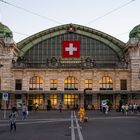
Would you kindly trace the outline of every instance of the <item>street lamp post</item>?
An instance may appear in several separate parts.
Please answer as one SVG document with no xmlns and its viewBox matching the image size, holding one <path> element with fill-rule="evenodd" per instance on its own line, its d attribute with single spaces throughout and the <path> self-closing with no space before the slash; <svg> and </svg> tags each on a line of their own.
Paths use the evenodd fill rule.
<svg viewBox="0 0 140 140">
<path fill-rule="evenodd" d="M 84 91 L 84 108 L 86 109 L 87 108 L 86 105 L 86 91 L 89 89 L 85 88 Z"/>
</svg>

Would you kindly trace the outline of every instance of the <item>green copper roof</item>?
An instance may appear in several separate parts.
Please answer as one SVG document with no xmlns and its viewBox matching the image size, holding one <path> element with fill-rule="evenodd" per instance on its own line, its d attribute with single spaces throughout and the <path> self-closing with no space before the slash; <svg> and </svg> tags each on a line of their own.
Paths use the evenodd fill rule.
<svg viewBox="0 0 140 140">
<path fill-rule="evenodd" d="M 5 25 L 0 22 L 0 38 L 9 37 L 13 38 L 11 37 L 13 37 L 12 31 Z"/>
<path fill-rule="evenodd" d="M 129 38 L 140 38 L 140 24 L 136 26 L 131 30 L 131 31 L 129 35 Z"/>
<path fill-rule="evenodd" d="M 68 27 L 72 26 L 76 29 L 76 33 L 79 34 L 92 38 L 93 38 L 102 42 L 106 44 L 112 48 L 121 58 L 123 51 L 123 50 L 125 47 L 125 43 L 107 34 L 97 30 L 87 27 L 75 24 L 65 24 L 67 25 L 63 25 L 55 27 L 42 31 L 31 36 L 21 41 L 17 44 L 19 49 L 21 50 L 21 52 L 20 56 L 22 56 L 30 49 L 36 44 L 42 41 L 58 35 L 63 34 L 67 32 Z"/>
</svg>

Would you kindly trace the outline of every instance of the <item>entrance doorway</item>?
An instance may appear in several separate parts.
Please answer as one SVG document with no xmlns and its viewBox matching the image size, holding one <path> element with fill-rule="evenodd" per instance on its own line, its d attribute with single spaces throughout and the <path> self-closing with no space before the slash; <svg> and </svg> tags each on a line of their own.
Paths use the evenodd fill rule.
<svg viewBox="0 0 140 140">
<path fill-rule="evenodd" d="M 79 104 L 79 95 L 75 94 L 64 94 L 63 97 L 63 103 L 65 108 L 70 109 L 77 108 L 77 107 Z"/>
<path fill-rule="evenodd" d="M 84 98 L 84 107 L 87 109 L 92 109 L 92 95 L 88 94 L 86 94 Z"/>
<path fill-rule="evenodd" d="M 102 102 L 102 100 L 107 100 L 108 102 L 109 107 L 112 108 L 113 102 L 113 94 L 104 94 L 100 95 L 100 106 Z"/>
<path fill-rule="evenodd" d="M 124 105 L 128 103 L 128 95 L 126 94 L 122 94 L 121 97 L 122 104 L 124 104 Z"/>
<path fill-rule="evenodd" d="M 29 104 L 28 102 L 29 106 L 35 107 L 33 106 L 36 104 L 37 104 L 39 109 L 43 109 L 43 105 L 44 97 L 42 94 L 29 94 Z"/>
</svg>

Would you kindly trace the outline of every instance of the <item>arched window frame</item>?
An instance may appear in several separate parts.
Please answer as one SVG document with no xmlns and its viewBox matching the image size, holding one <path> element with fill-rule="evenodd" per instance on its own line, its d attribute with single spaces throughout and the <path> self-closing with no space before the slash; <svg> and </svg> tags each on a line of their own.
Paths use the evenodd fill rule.
<svg viewBox="0 0 140 140">
<path fill-rule="evenodd" d="M 106 76 L 102 77 L 103 78 L 99 81 L 100 89 L 101 90 L 113 90 L 113 82 L 112 78 L 108 76 Z"/>
<path fill-rule="evenodd" d="M 78 90 L 78 82 L 77 78 L 73 77 L 74 76 L 70 76 L 66 78 L 64 82 L 64 90 Z"/>
<path fill-rule="evenodd" d="M 44 82 L 42 78 L 38 76 L 32 76 L 34 77 L 30 78 L 29 85 L 29 90 L 43 90 L 43 84 Z"/>
</svg>

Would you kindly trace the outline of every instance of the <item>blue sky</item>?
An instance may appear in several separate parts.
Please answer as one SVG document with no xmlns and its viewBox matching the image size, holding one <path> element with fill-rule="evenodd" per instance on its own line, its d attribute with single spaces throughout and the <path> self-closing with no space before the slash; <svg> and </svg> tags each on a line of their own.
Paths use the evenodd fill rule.
<svg viewBox="0 0 140 140">
<path fill-rule="evenodd" d="M 140 0 L 134 0 L 132 3 L 131 0 L 4 0 L 7 2 L 26 9 L 39 14 L 48 18 L 42 18 L 10 5 L 0 2 L 0 21 L 9 27 L 13 32 L 15 41 L 18 42 L 23 39 L 40 31 L 53 27 L 64 24 L 73 23 L 82 25 L 87 26 L 106 33 L 115 37 L 122 41 L 127 42 L 129 38 L 129 33 L 136 25 L 140 24 Z M 106 15 L 109 11 L 110 13 L 111 14 Z M 53 20 L 46 19 L 51 18 Z M 110 11 L 114 11 L 115 12 L 110 12 Z M 117 9 L 119 10 L 114 10 Z"/>
</svg>

